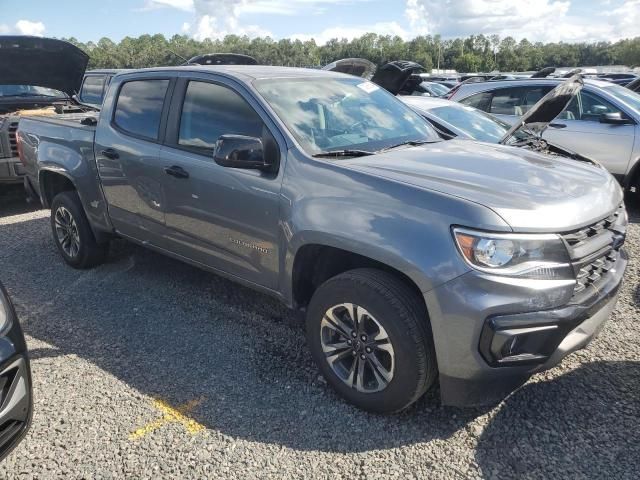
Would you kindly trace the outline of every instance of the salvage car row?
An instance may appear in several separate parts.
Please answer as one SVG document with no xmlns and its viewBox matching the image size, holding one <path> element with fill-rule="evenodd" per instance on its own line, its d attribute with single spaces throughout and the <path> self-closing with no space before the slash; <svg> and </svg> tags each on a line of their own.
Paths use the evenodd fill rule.
<svg viewBox="0 0 640 480">
<path fill-rule="evenodd" d="M 373 73 L 372 81 L 338 72 L 248 65 L 166 67 L 120 72 L 95 91 L 105 95 L 99 110 L 70 100 L 80 87 L 88 59 L 83 52 L 64 42 L 41 39 L 29 48 L 57 51 L 66 63 L 48 63 L 51 81 L 30 76 L 16 55 L 13 69 L 1 81 L 55 89 L 65 92 L 69 98 L 48 108 L 49 115 L 21 115 L 15 138 L 28 189 L 51 213 L 52 236 L 63 260 L 73 268 L 92 268 L 106 260 L 110 241 L 118 236 L 265 292 L 306 313 L 307 343 L 322 375 L 344 399 L 366 410 L 391 413 L 406 408 L 439 382 L 442 404 L 467 406 L 499 401 L 537 372 L 551 367 L 592 340 L 614 308 L 627 261 L 623 246 L 628 222 L 621 185 L 590 155 L 544 139 L 543 132 L 587 84 L 577 75 L 545 93 L 511 127 L 465 105 L 441 114 L 451 121 L 440 125 L 420 103 L 397 101 L 412 75 L 410 62 L 396 62 Z M 494 134 L 490 144 L 472 141 L 480 117 Z M 458 113 L 479 116 L 470 120 L 454 120 Z"/>
</svg>

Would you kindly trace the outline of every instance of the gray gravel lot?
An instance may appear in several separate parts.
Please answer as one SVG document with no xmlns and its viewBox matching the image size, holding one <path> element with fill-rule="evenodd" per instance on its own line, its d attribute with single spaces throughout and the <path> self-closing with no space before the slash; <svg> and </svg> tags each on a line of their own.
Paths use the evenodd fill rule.
<svg viewBox="0 0 640 480">
<path fill-rule="evenodd" d="M 638 478 L 640 470 L 640 260 L 640 217 L 635 212 L 627 243 L 631 260 L 618 308 L 598 339 L 587 348 L 567 358 L 560 367 L 538 375 L 494 409 L 465 409 L 442 408 L 433 392 L 400 416 L 369 415 L 341 402 L 318 376 L 305 344 L 301 320 L 272 299 L 222 279 L 122 241 L 115 242 L 107 264 L 90 271 L 76 271 L 64 265 L 51 240 L 47 212 L 25 204 L 18 191 L 0 191 L 0 279 L 10 292 L 24 328 L 31 353 L 35 402 L 33 425 L 27 438 L 0 466 L 1 478 L 461 478 Z"/>
</svg>

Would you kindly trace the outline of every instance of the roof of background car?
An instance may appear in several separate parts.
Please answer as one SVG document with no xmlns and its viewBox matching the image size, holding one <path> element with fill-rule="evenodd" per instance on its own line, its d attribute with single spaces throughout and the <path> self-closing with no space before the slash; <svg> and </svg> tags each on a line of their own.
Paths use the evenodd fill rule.
<svg viewBox="0 0 640 480">
<path fill-rule="evenodd" d="M 465 93 L 465 97 L 476 93 L 493 90 L 499 88 L 518 86 L 525 86 L 528 84 L 545 85 L 546 84 L 555 86 L 567 80 L 566 78 L 528 78 L 524 79 L 502 80 L 495 81 L 477 82 L 473 82 L 461 85 L 459 89 L 452 97 L 458 99 Z M 616 84 L 607 81 L 584 78 L 584 84 L 602 88 L 610 87 Z"/>
<path fill-rule="evenodd" d="M 129 69 L 96 69 L 92 70 L 87 70 L 84 75 L 97 74 L 119 74 L 117 73 L 132 71 Z"/>
<path fill-rule="evenodd" d="M 401 96 L 397 98 L 399 98 L 406 104 L 418 109 L 425 110 L 429 110 L 434 108 L 450 106 L 456 108 L 464 108 L 464 106 L 457 102 L 440 98 L 420 96 Z"/>
<path fill-rule="evenodd" d="M 131 74 L 151 72 L 182 72 L 187 71 L 201 73 L 216 73 L 232 77 L 245 82 L 250 82 L 257 79 L 286 78 L 325 77 L 326 78 L 348 78 L 353 79 L 353 76 L 345 74 L 315 69 L 275 66 L 253 65 L 210 65 L 206 66 L 194 65 L 186 65 L 188 66 L 168 67 L 161 67 L 133 70 L 129 71 L 125 73 Z"/>
</svg>

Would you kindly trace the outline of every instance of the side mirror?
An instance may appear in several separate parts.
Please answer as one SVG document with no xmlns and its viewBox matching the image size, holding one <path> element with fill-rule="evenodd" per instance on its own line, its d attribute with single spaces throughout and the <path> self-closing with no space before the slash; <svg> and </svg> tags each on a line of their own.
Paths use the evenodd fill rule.
<svg viewBox="0 0 640 480">
<path fill-rule="evenodd" d="M 606 124 L 619 125 L 627 125 L 635 123 L 630 119 L 624 116 L 619 112 L 614 113 L 608 113 L 602 114 L 599 118 L 600 123 Z"/>
<path fill-rule="evenodd" d="M 269 170 L 273 165 L 265 158 L 262 140 L 258 138 L 240 135 L 222 135 L 218 140 L 213 154 L 214 160 L 219 165 L 232 168 L 250 169 Z"/>
</svg>

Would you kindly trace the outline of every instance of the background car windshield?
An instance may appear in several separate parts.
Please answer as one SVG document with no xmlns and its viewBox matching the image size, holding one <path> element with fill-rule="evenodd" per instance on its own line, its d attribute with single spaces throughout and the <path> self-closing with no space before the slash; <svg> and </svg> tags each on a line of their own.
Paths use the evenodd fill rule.
<svg viewBox="0 0 640 480">
<path fill-rule="evenodd" d="M 428 91 L 432 93 L 432 95 L 436 96 L 440 96 L 444 95 L 451 90 L 447 87 L 438 83 L 430 82 L 423 82 L 421 85 Z"/>
<path fill-rule="evenodd" d="M 497 143 L 506 133 L 509 127 L 504 123 L 498 121 L 485 113 L 469 107 L 459 106 L 444 106 L 431 109 L 430 112 L 440 119 L 458 128 L 474 139 L 480 141 L 493 143 Z"/>
<path fill-rule="evenodd" d="M 409 141 L 438 141 L 439 137 L 426 121 L 387 92 L 374 84 L 357 78 L 300 78 L 296 79 L 281 79 L 257 80 L 254 85 L 307 152 L 313 154 L 327 151 L 347 149 L 360 149 L 372 152 Z"/>
<path fill-rule="evenodd" d="M 37 96 L 60 97 L 66 97 L 67 95 L 63 92 L 48 88 L 28 85 L 0 85 L 0 97 L 19 96 L 23 97 L 28 96 Z"/>
<path fill-rule="evenodd" d="M 621 86 L 613 85 L 606 87 L 606 92 L 623 102 L 627 105 L 632 108 L 637 112 L 640 113 L 640 94 Z"/>
</svg>

